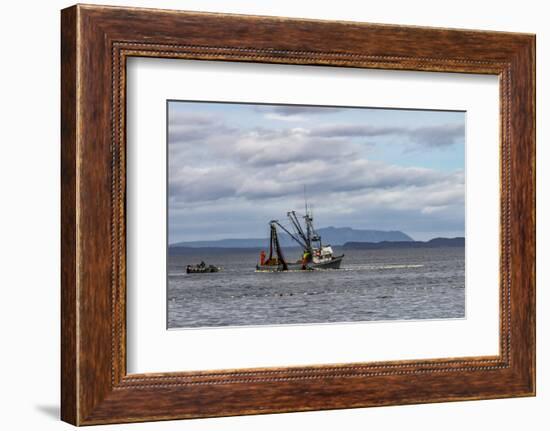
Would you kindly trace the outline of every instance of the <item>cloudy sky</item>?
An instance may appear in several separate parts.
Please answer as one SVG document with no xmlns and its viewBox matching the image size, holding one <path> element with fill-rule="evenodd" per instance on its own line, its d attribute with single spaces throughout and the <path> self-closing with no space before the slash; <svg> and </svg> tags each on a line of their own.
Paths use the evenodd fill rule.
<svg viewBox="0 0 550 431">
<path fill-rule="evenodd" d="M 271 105 L 168 101 L 168 178 L 169 242 L 231 238 L 267 237 L 269 219 L 284 219 L 288 209 L 304 210 L 304 185 L 309 202 L 313 207 L 316 227 L 336 226 L 363 229 L 400 230 L 421 241 L 438 236 L 464 236 L 464 200 L 465 112 Z"/>
</svg>

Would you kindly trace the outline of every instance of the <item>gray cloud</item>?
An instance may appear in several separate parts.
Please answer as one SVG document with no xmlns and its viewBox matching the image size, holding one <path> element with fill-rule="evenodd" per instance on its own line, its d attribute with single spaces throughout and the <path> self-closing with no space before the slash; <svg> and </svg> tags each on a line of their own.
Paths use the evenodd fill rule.
<svg viewBox="0 0 550 431">
<path fill-rule="evenodd" d="M 381 136 L 385 134 L 407 133 L 415 140 L 426 142 L 441 142 L 446 133 L 439 128 L 421 128 L 410 130 L 406 129 L 340 125 L 310 129 L 299 128 L 238 130 L 228 126 L 215 117 L 201 114 L 180 114 L 170 118 L 170 165 L 169 192 L 173 201 L 202 202 L 238 196 L 244 199 L 257 200 L 279 197 L 302 192 L 304 184 L 308 184 L 311 193 L 346 192 L 370 189 L 389 189 L 397 187 L 414 186 L 418 187 L 446 180 L 450 175 L 427 169 L 395 166 L 371 161 L 359 157 L 358 143 L 345 138 L 360 136 Z M 453 132 L 458 135 L 459 127 L 452 127 Z M 193 141 L 200 141 L 200 144 L 184 145 Z"/>
<path fill-rule="evenodd" d="M 465 135 L 465 130 L 463 126 L 459 124 L 449 124 L 442 126 L 422 127 L 411 130 L 409 135 L 414 143 L 430 147 L 442 147 L 452 145 L 464 139 Z"/>
<path fill-rule="evenodd" d="M 356 152 L 356 144 L 339 138 L 321 137 L 312 136 L 309 129 L 299 128 L 270 129 L 258 127 L 253 129 L 241 130 L 230 126 L 214 117 L 198 114 L 181 114 L 170 119 L 169 134 L 171 168 L 188 164 L 190 157 L 203 163 L 208 155 L 216 159 L 266 167 L 281 164 L 293 163 L 305 160 L 345 157 L 353 157 Z M 338 154 L 334 150 L 338 146 Z"/>
<path fill-rule="evenodd" d="M 288 209 L 303 207 L 303 186 L 307 185 L 308 199 L 316 206 L 319 226 L 335 225 L 362 228 L 398 229 L 411 232 L 455 230 L 459 232 L 464 229 L 464 171 L 446 172 L 416 167 L 405 167 L 367 159 L 364 145 L 356 139 L 396 135 L 419 147 L 444 147 L 460 140 L 464 132 L 463 127 L 454 125 L 434 127 L 403 128 L 337 124 L 317 127 L 291 127 L 279 129 L 262 128 L 240 129 L 229 125 L 215 116 L 198 112 L 171 114 L 169 132 L 169 213 L 172 240 L 193 239 L 193 231 L 200 232 L 200 239 L 238 236 L 265 235 L 265 225 L 272 217 L 283 217 Z"/>
<path fill-rule="evenodd" d="M 455 199 L 460 196 L 446 194 L 449 185 L 458 184 L 463 186 L 464 178 L 462 173 L 443 173 L 428 169 L 396 166 L 362 159 L 348 160 L 341 158 L 332 160 L 328 157 L 325 159 L 305 160 L 283 165 L 275 169 L 264 169 L 248 164 L 240 165 L 236 164 L 214 165 L 210 167 L 175 166 L 170 170 L 169 193 L 172 202 L 184 202 L 191 204 L 236 197 L 244 200 L 255 201 L 292 196 L 302 196 L 304 184 L 307 184 L 308 192 L 311 196 L 321 196 L 332 193 L 338 194 L 362 192 L 369 193 L 380 202 L 391 200 L 410 201 L 410 197 L 396 195 L 395 191 L 416 189 L 413 204 L 420 204 L 424 198 L 415 195 L 423 190 L 430 199 L 425 201 L 424 206 L 434 207 L 448 204 L 447 197 Z M 434 184 L 442 186 L 441 190 L 431 188 Z M 384 193 L 378 196 L 378 192 Z"/>
<path fill-rule="evenodd" d="M 340 124 L 338 125 L 319 127 L 312 131 L 312 136 L 327 137 L 368 137 L 401 134 L 406 133 L 407 129 L 394 127 L 378 127 L 366 125 L 352 125 Z"/>
<path fill-rule="evenodd" d="M 255 105 L 254 108 L 255 111 L 263 113 L 270 113 L 282 116 L 291 116 L 305 114 L 328 114 L 340 112 L 342 108 L 323 107 L 317 106 L 286 105 Z"/>
<path fill-rule="evenodd" d="M 458 236 L 464 232 L 464 188 L 460 181 L 454 182 L 453 178 L 447 178 L 428 185 L 418 186 L 414 185 L 393 187 L 384 190 L 376 188 L 352 191 L 313 191 L 308 183 L 308 200 L 313 206 L 317 226 L 351 226 L 356 228 L 399 229 L 408 233 L 417 232 L 456 232 Z M 247 190 L 247 197 L 237 196 L 205 202 L 170 202 L 170 225 L 175 239 L 211 239 L 225 237 L 262 237 L 267 235 L 267 222 L 273 218 L 280 218 L 284 220 L 286 212 L 291 209 L 301 210 L 303 206 L 303 184 L 297 184 L 293 191 L 289 189 L 279 196 L 264 197 L 260 200 L 250 199 L 251 190 Z"/>
<path fill-rule="evenodd" d="M 442 147 L 452 145 L 464 138 L 465 131 L 463 126 L 459 124 L 451 124 L 436 126 L 414 128 L 398 127 L 379 127 L 368 125 L 342 124 L 326 126 L 316 128 L 312 130 L 311 135 L 321 137 L 363 137 L 367 138 L 394 135 L 403 137 L 420 146 L 437 147 Z"/>
<path fill-rule="evenodd" d="M 217 136 L 237 133 L 236 129 L 230 127 L 218 118 L 212 115 L 201 113 L 192 113 L 170 112 L 169 119 L 169 141 L 171 145 L 177 145 L 180 143 L 188 143 L 191 141 L 201 141 L 211 136 Z"/>
</svg>

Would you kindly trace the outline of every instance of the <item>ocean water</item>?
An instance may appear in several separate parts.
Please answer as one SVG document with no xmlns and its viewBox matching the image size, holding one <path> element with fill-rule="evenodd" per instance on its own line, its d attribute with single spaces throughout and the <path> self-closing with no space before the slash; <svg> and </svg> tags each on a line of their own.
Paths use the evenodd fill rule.
<svg viewBox="0 0 550 431">
<path fill-rule="evenodd" d="M 345 250 L 335 247 L 335 255 L 346 253 L 340 270 L 299 271 L 293 272 L 255 272 L 259 252 L 255 250 L 188 250 L 179 255 L 170 255 L 168 261 L 168 328 L 184 328 L 349 322 L 422 319 L 449 319 L 465 317 L 465 255 L 463 247 L 423 249 Z M 223 268 L 222 272 L 209 274 L 185 274 L 185 265 L 198 263 L 202 260 Z M 296 259 L 300 252 L 287 253 L 287 260 Z"/>
</svg>

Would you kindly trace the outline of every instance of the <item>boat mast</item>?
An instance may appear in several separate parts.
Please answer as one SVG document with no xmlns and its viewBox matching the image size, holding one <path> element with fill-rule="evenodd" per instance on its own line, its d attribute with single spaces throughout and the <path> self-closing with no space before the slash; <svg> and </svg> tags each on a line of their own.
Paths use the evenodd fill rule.
<svg viewBox="0 0 550 431">
<path fill-rule="evenodd" d="M 299 241 L 298 241 L 304 248 L 304 250 L 311 252 L 311 242 L 309 237 L 304 231 L 300 224 L 295 211 L 289 211 L 287 215 L 295 230 L 297 235 L 303 240 L 303 244 Z"/>
<path fill-rule="evenodd" d="M 277 256 L 278 264 L 282 264 L 283 270 L 288 270 L 288 266 L 284 258 L 280 244 L 278 238 L 276 227 L 275 225 L 279 223 L 273 220 L 270 224 L 271 237 L 270 238 L 270 249 L 268 263 L 272 258 L 273 252 L 274 250 Z"/>
<path fill-rule="evenodd" d="M 309 246 L 309 251 L 311 252 L 313 247 L 312 246 L 312 242 L 319 242 L 319 248 L 323 247 L 322 246 L 321 241 L 321 237 L 318 235 L 313 226 L 313 216 L 312 212 L 308 207 L 306 191 L 306 187 L 304 184 L 304 191 L 305 213 L 304 220 L 305 220 L 307 236 L 307 242 Z"/>
<path fill-rule="evenodd" d="M 308 222 L 309 217 L 307 200 L 306 189 L 306 185 L 304 185 L 304 193 L 305 213 L 306 226 L 307 238 L 307 242 L 309 246 L 310 250 L 312 248 L 311 245 L 311 227 L 309 223 Z"/>
</svg>

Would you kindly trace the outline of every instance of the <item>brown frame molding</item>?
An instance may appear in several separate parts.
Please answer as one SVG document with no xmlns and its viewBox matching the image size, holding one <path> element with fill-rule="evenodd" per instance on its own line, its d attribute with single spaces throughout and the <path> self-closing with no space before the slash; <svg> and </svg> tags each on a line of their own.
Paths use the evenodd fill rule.
<svg viewBox="0 0 550 431">
<path fill-rule="evenodd" d="M 429 28 L 159 10 L 77 5 L 62 11 L 61 42 L 62 51 L 61 136 L 62 242 L 61 419 L 76 425 L 376 406 L 535 395 L 535 35 Z M 271 63 L 492 74 L 500 76 L 501 134 L 501 181 L 500 352 L 498 356 L 276 368 L 126 375 L 125 279 L 125 136 L 126 58 L 136 56 Z"/>
</svg>

